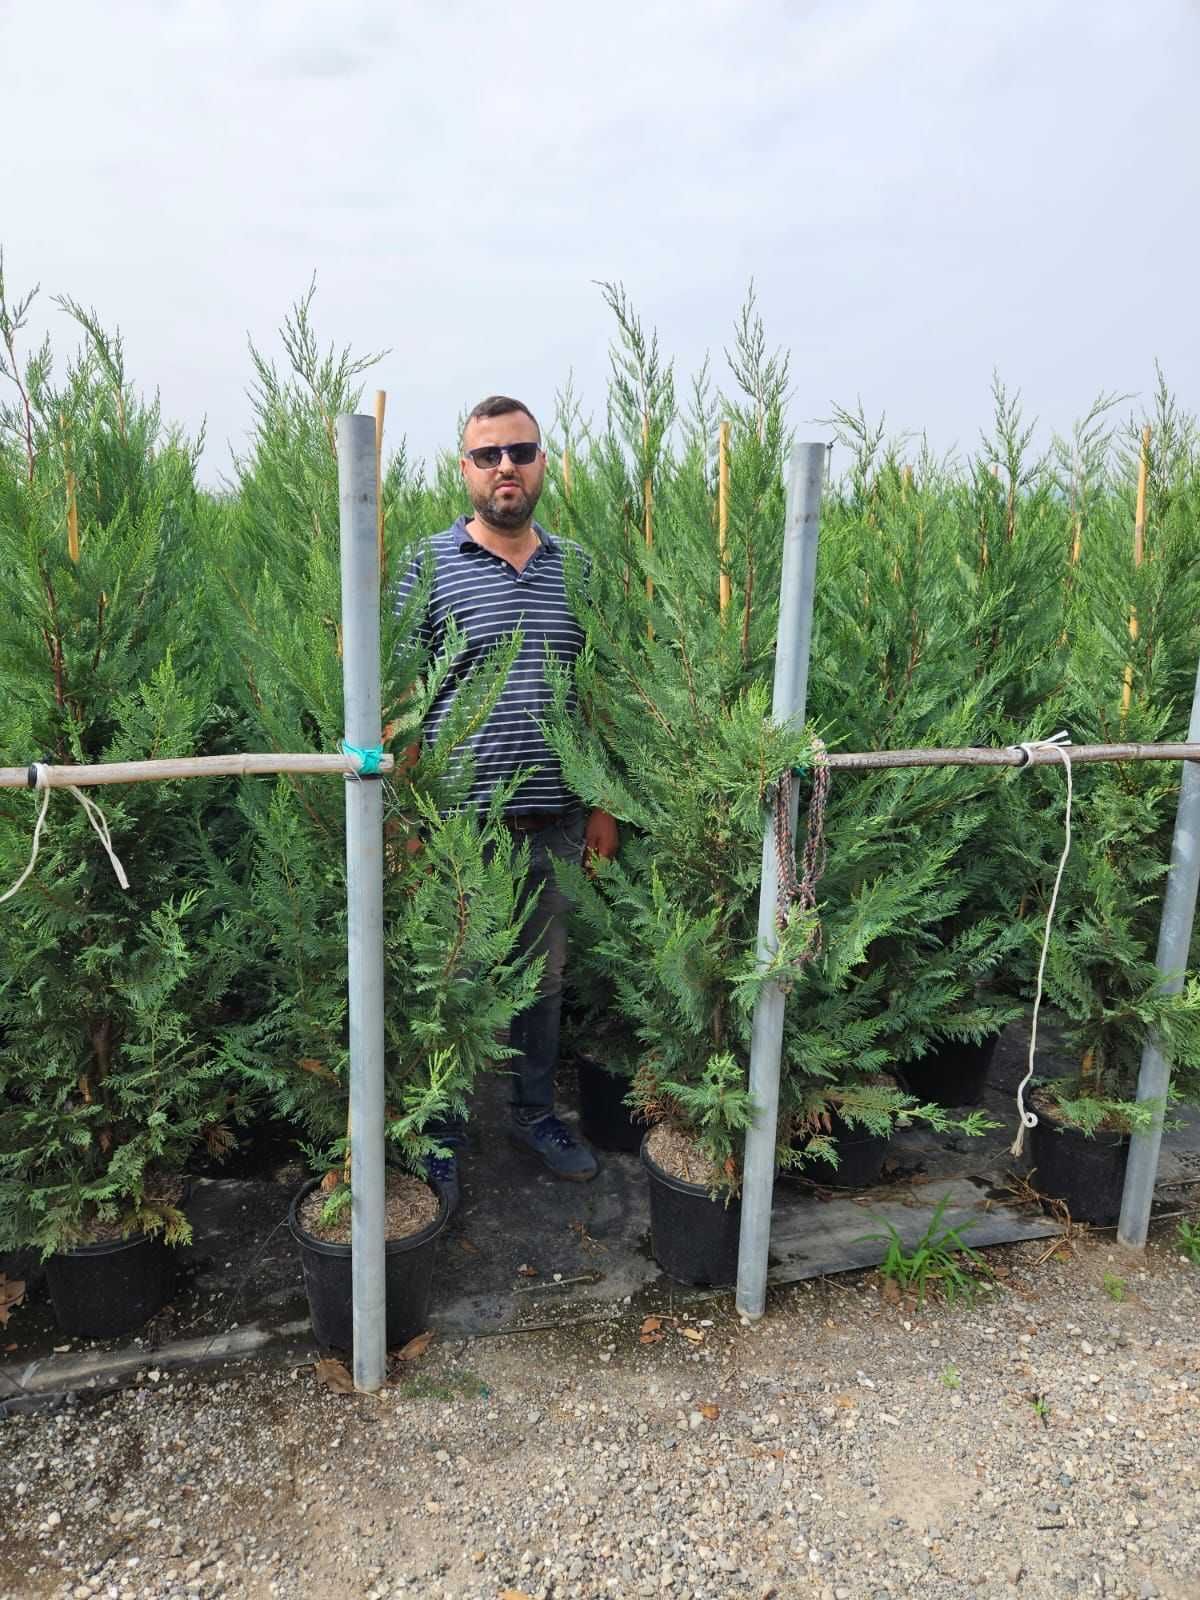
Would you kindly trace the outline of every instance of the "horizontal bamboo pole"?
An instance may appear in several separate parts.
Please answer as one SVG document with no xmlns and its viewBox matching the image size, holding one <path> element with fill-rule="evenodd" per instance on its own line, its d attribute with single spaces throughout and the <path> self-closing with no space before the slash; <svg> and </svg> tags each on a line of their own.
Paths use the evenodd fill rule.
<svg viewBox="0 0 1200 1600">
<path fill-rule="evenodd" d="M 194 778 L 245 777 L 278 774 L 312 775 L 356 773 L 355 758 L 340 754 L 289 754 L 255 753 L 89 765 L 45 765 L 47 788 L 92 787 L 117 784 Z M 1016 746 L 995 748 L 917 749 L 857 753 L 830 752 L 826 759 L 831 770 L 870 770 L 944 766 L 1021 767 L 1025 765 L 1062 765 L 1054 748 L 1035 748 L 1028 754 Z M 1200 742 L 1066 746 L 1073 764 L 1141 760 L 1164 761 L 1200 760 Z M 0 768 L 0 788 L 31 788 L 29 767 Z M 394 771 L 394 756 L 384 754 L 379 771 L 385 774 Z"/>
<path fill-rule="evenodd" d="M 858 753 L 829 753 L 826 759 L 830 769 L 860 770 L 947 766 L 989 766 L 1022 767 L 1026 765 L 1063 765 L 1058 751 L 1063 746 L 1035 748 L 1027 754 L 1019 745 L 999 748 L 915 749 Z M 1073 765 L 1140 760 L 1163 761 L 1200 760 L 1200 743 L 1126 744 L 1064 746 Z"/>
<path fill-rule="evenodd" d="M 127 783 L 213 777 L 244 777 L 275 774 L 345 774 L 358 772 L 356 758 L 342 754 L 299 753 L 251 753 L 214 756 L 85 765 L 45 765 L 45 786 L 50 788 L 89 787 Z M 0 788 L 31 788 L 29 767 L 0 768 Z M 393 771 L 395 757 L 385 753 L 380 763 L 380 773 Z"/>
</svg>

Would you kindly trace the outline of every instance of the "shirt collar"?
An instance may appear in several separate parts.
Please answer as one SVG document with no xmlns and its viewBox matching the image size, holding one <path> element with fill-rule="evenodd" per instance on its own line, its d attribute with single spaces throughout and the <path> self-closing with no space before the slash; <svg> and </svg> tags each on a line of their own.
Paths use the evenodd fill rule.
<svg viewBox="0 0 1200 1600">
<path fill-rule="evenodd" d="M 458 518 L 452 530 L 456 538 L 457 547 L 460 552 L 467 549 L 476 547 L 481 548 L 470 534 L 466 526 L 467 520 L 464 514 Z M 557 551 L 559 547 L 557 540 L 535 520 L 533 527 L 543 549 Z"/>
</svg>

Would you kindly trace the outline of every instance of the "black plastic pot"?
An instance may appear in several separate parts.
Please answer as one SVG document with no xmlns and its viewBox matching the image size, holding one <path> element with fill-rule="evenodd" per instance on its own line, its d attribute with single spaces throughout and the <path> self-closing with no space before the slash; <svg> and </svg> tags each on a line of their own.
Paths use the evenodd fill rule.
<svg viewBox="0 0 1200 1600">
<path fill-rule="evenodd" d="M 655 1163 L 647 1150 L 648 1133 L 641 1143 L 640 1152 L 649 1180 L 652 1255 L 664 1272 L 681 1283 L 694 1285 L 727 1286 L 736 1282 L 741 1207 L 739 1198 L 726 1205 L 723 1198 L 712 1199 L 707 1188 L 674 1178 Z"/>
<path fill-rule="evenodd" d="M 326 1348 L 352 1350 L 352 1245 L 322 1242 L 306 1231 L 299 1222 L 299 1206 L 321 1180 L 309 1180 L 294 1196 L 289 1213 L 289 1227 L 300 1251 L 312 1326 L 317 1342 Z M 439 1211 L 433 1221 L 417 1233 L 385 1243 L 386 1344 L 390 1348 L 401 1346 L 426 1329 L 437 1241 L 451 1215 L 444 1196 L 438 1192 Z"/>
<path fill-rule="evenodd" d="M 945 1107 L 977 1106 L 981 1103 L 988 1074 L 1000 1036 L 995 1033 L 977 1044 L 948 1040 L 942 1042 L 920 1059 L 906 1062 L 898 1068 L 906 1089 L 924 1103 L 932 1103 Z"/>
<path fill-rule="evenodd" d="M 822 1185 L 834 1188 L 866 1188 L 878 1183 L 891 1136 L 871 1133 L 861 1125 L 851 1126 L 835 1112 L 831 1118 L 831 1135 L 836 1141 L 839 1163 L 836 1170 L 823 1163 L 814 1163 L 812 1171 L 806 1174 Z"/>
<path fill-rule="evenodd" d="M 1040 1194 L 1065 1202 L 1072 1219 L 1103 1227 L 1119 1221 L 1126 1164 L 1130 1140 L 1127 1133 L 1100 1132 L 1090 1137 L 1073 1128 L 1058 1123 L 1039 1109 L 1039 1123 L 1029 1131 L 1030 1181 Z"/>
<path fill-rule="evenodd" d="M 160 1235 L 139 1234 L 134 1237 L 81 1246 L 51 1256 L 45 1265 L 48 1285 L 57 1320 L 64 1333 L 94 1339 L 113 1339 L 136 1330 L 163 1308 L 173 1289 L 175 1274 L 175 1258 L 171 1247 L 165 1244 Z"/>
<path fill-rule="evenodd" d="M 579 1057 L 576 1062 L 578 1083 L 581 1132 L 590 1143 L 608 1152 L 637 1152 L 646 1129 L 635 1121 L 623 1098 L 629 1087 L 627 1079 L 609 1072 L 597 1063 L 585 1057 Z"/>
</svg>

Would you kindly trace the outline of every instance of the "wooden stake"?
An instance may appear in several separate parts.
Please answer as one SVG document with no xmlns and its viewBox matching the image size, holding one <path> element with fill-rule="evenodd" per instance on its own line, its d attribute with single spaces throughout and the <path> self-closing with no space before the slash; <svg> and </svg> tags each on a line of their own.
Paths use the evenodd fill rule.
<svg viewBox="0 0 1200 1600">
<path fill-rule="evenodd" d="M 1079 483 L 1073 466 L 1070 501 L 1070 524 L 1072 532 L 1070 563 L 1072 567 L 1077 566 L 1081 557 L 1082 511 L 1080 502 Z"/>
<path fill-rule="evenodd" d="M 1140 567 L 1144 557 L 1144 540 L 1146 499 L 1150 445 L 1152 433 L 1151 427 L 1147 425 L 1143 429 L 1135 516 L 1134 545 L 1134 556 L 1135 566 Z"/>
<path fill-rule="evenodd" d="M 46 765 L 46 788 L 88 787 L 137 782 L 219 777 L 247 777 L 274 774 L 344 774 L 357 772 L 359 763 L 352 757 L 342 754 L 298 753 L 250 753 L 82 765 Z M 2 767 L 0 771 L 0 788 L 29 788 L 29 769 L 25 767 Z M 391 773 L 396 765 L 394 756 L 385 753 L 380 762 L 380 773 Z"/>
<path fill-rule="evenodd" d="M 375 394 L 377 514 L 378 559 L 381 576 L 385 573 L 384 513 L 383 496 L 382 448 L 386 397 L 386 392 L 381 390 Z"/>
<path fill-rule="evenodd" d="M 719 593 L 720 612 L 724 614 L 731 602 L 732 591 L 731 578 L 728 568 L 729 468 L 728 456 L 730 432 L 730 422 L 722 421 L 719 428 L 718 441 L 718 542 L 720 566 Z"/>
<path fill-rule="evenodd" d="M 1080 1065 L 1080 1079 L 1082 1084 L 1090 1084 L 1095 1075 L 1095 1049 L 1089 1046 L 1084 1052 Z"/>
<path fill-rule="evenodd" d="M 80 545 L 79 534 L 76 477 L 72 466 L 68 423 L 65 414 L 60 413 L 60 422 L 62 429 L 66 491 L 66 511 L 68 554 L 73 564 L 78 564 L 80 559 Z"/>
<path fill-rule="evenodd" d="M 47 765 L 48 788 L 92 787 L 135 782 L 221 777 L 244 777 L 273 774 L 343 775 L 357 771 L 356 759 L 342 754 L 294 753 L 252 753 L 88 765 Z M 1000 747 L 916 748 L 871 752 L 830 752 L 825 759 L 831 770 L 892 770 L 916 767 L 1017 767 L 1062 764 L 1054 748 L 1034 748 L 1028 752 L 1018 746 Z M 1183 742 L 1070 745 L 1070 758 L 1075 765 L 1127 761 L 1200 762 L 1200 742 Z M 30 788 L 27 767 L 0 767 L 0 789 Z M 395 770 L 395 757 L 385 753 L 380 762 L 380 773 L 389 774 Z"/>
<path fill-rule="evenodd" d="M 1143 431 L 1141 445 L 1135 514 L 1133 553 L 1135 571 L 1142 566 L 1144 558 L 1145 512 L 1149 454 L 1151 438 L 1151 428 L 1148 424 Z M 1122 697 L 1122 717 L 1127 716 L 1131 705 L 1133 684 L 1133 665 L 1130 661 L 1125 667 Z M 1129 632 L 1131 640 L 1136 643 L 1139 636 L 1139 626 L 1136 605 L 1130 605 Z"/>
<path fill-rule="evenodd" d="M 643 483 L 644 533 L 645 546 L 648 552 L 653 549 L 653 495 L 651 474 L 647 470 Z M 649 439 L 650 421 L 648 412 L 643 414 L 643 444 L 647 468 L 649 465 Z M 648 602 L 653 600 L 654 587 L 652 577 L 648 574 L 646 578 L 646 597 Z M 648 627 L 648 636 L 653 639 L 653 625 Z"/>
</svg>

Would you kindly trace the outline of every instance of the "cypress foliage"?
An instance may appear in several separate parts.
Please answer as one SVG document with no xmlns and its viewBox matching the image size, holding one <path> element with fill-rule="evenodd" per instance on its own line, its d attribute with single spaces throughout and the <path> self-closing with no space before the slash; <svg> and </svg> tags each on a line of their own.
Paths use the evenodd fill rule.
<svg viewBox="0 0 1200 1600">
<path fill-rule="evenodd" d="M 769 719 L 782 537 L 785 361 L 767 355 L 761 324 L 750 304 L 737 327 L 731 365 L 740 393 L 723 407 L 732 422 L 729 554 L 733 601 L 721 612 L 711 463 L 692 430 L 678 456 L 666 447 L 675 394 L 670 372 L 619 292 L 609 291 L 618 326 L 613 398 L 590 486 L 578 479 L 563 507 L 594 561 L 590 583 L 578 596 L 589 639 L 576 676 L 592 725 L 583 733 L 560 716 L 551 730 L 569 781 L 586 802 L 611 810 L 633 831 L 618 860 L 586 873 L 562 870 L 578 906 L 580 986 L 594 1008 L 608 982 L 620 1021 L 604 1033 L 604 1058 L 632 1077 L 631 1101 L 646 1118 L 665 1115 L 682 1123 L 708 1155 L 719 1183 L 736 1188 L 741 1137 L 751 1113 L 746 1077 L 753 1006 L 765 979 L 788 975 L 781 1163 L 837 1156 L 823 1122 L 830 1103 L 871 1127 L 887 1126 L 914 1103 L 877 1076 L 895 1058 L 892 1038 L 915 1021 L 932 1030 L 955 996 L 945 971 L 923 972 L 923 982 L 893 983 L 878 953 L 886 938 L 947 917 L 962 896 L 951 880 L 956 851 L 978 822 L 944 781 L 842 785 L 829 820 L 830 865 L 822 895 L 822 951 L 816 962 L 795 970 L 812 925 L 793 917 L 769 973 L 756 970 L 756 917 L 764 815 L 781 774 L 811 758 L 807 732 L 774 728 Z M 983 961 L 978 934 L 952 948 L 963 986 Z M 892 727 L 916 725 L 916 695 L 890 710 Z M 645 482 L 652 489 L 653 543 L 632 511 L 646 503 Z M 820 721 L 857 700 L 839 684 Z M 984 1031 L 979 1009 L 960 1009 L 959 1031 Z M 827 633 L 852 616 L 848 602 L 835 607 Z M 887 695 L 876 679 L 866 711 Z M 929 1106 L 920 1111 L 944 1127 L 947 1115 Z"/>
<path fill-rule="evenodd" d="M 504 643 L 466 689 L 436 740 L 412 760 L 427 709 L 458 648 L 453 638 L 438 661 L 425 658 L 415 627 L 427 589 L 419 587 L 399 615 L 392 613 L 390 583 L 409 561 L 414 534 L 437 530 L 399 525 L 400 514 L 419 515 L 426 503 L 399 460 L 387 472 L 386 562 L 381 615 L 385 747 L 397 755 L 397 769 L 386 787 L 385 961 L 387 1134 L 398 1160 L 416 1171 L 439 1143 L 429 1123 L 466 1110 L 466 1097 L 478 1072 L 512 1053 L 495 1038 L 534 996 L 538 972 L 517 957 L 518 894 L 528 856 L 493 817 L 479 821 L 458 809 L 469 775 L 459 758 L 461 742 L 495 700 L 518 644 Z M 357 379 L 366 364 L 343 352 L 319 353 L 309 316 L 311 293 L 295 307 L 283 330 L 290 368 L 284 376 L 256 352 L 256 433 L 240 474 L 219 564 L 231 599 L 224 642 L 244 691 L 241 708 L 251 737 L 279 750 L 334 750 L 343 734 L 337 469 L 329 418 L 358 407 Z M 340 783 L 296 777 L 244 788 L 241 807 L 253 840 L 253 867 L 244 885 L 224 876 L 225 891 L 238 905 L 238 928 L 260 978 L 259 1014 L 251 1037 L 232 1042 L 226 1064 L 303 1129 L 317 1169 L 346 1164 L 348 1085 L 344 804 Z"/>
<path fill-rule="evenodd" d="M 222 929 L 223 908 L 198 869 L 200 837 L 229 842 L 229 815 L 209 784 L 138 784 L 103 791 L 98 798 L 131 881 L 124 892 L 81 807 L 68 794 L 53 794 L 34 874 L 0 916 L 0 1245 L 37 1245 L 46 1255 L 83 1237 L 93 1221 L 114 1222 L 126 1231 L 163 1229 L 172 1242 L 187 1237 L 186 1221 L 153 1180 L 178 1170 L 199 1140 L 218 1153 L 233 1139 L 216 1040 L 241 963 Z M 59 302 L 83 332 L 84 346 L 56 385 L 48 345 L 21 365 L 16 342 L 31 300 L 9 303 L 0 276 L 0 322 L 19 399 L 0 414 L 0 562 L 8 601 L 0 625 L 0 675 L 6 701 L 0 763 L 20 766 L 35 758 L 63 764 L 189 755 L 221 748 L 225 735 L 196 608 L 198 507 L 190 446 L 162 429 L 157 406 L 140 400 L 126 377 L 121 342 L 74 302 Z M 38 796 L 0 791 L 0 856 L 9 882 L 28 859 Z"/>
<path fill-rule="evenodd" d="M 1195 558 L 1197 434 L 1193 420 L 1179 413 L 1161 380 L 1153 414 L 1130 424 L 1119 447 L 1110 428 L 1091 428 L 1091 451 L 1073 450 L 1075 504 L 1086 504 L 1068 595 L 1062 683 L 1053 701 L 1053 721 L 1068 728 L 1075 742 L 1152 742 L 1185 739 L 1200 647 L 1200 568 Z M 1200 984 L 1194 975 L 1200 944 L 1195 942 L 1183 993 L 1165 996 L 1154 961 L 1179 791 L 1178 768 L 1153 762 L 1087 767 L 1074 773 L 1074 842 L 1056 912 L 1046 973 L 1046 992 L 1061 1014 L 1061 1036 L 1067 1057 L 1046 1087 L 1064 1119 L 1086 1130 L 1144 1125 L 1156 1108 L 1135 1105 L 1138 1068 L 1147 1033 L 1154 1030 L 1173 1064 L 1173 1094 L 1193 1099 L 1200 1084 Z M 1041 943 L 1045 913 L 1063 839 L 1064 781 L 1060 772 L 1044 768 L 1007 784 L 1010 820 L 1002 831 L 997 880 L 1028 884 L 1031 891 L 1023 980 L 1028 993 Z M 1143 561 L 1134 558 L 1135 503 L 1143 424 L 1151 424 Z M 1136 615 L 1137 637 L 1131 637 L 1130 614 Z"/>
<path fill-rule="evenodd" d="M 751 295 L 734 328 L 723 394 L 707 362 L 686 386 L 617 285 L 604 288 L 617 328 L 607 408 L 592 427 L 569 380 L 559 398 L 542 519 L 584 544 L 592 566 L 571 578 L 589 637 L 577 674 L 587 720 L 568 723 L 563 682 L 550 730 L 574 789 L 624 822 L 621 857 L 591 873 L 563 869 L 577 904 L 570 982 L 574 1040 L 625 1077 L 643 1114 L 673 1116 L 697 1136 L 722 1184 L 736 1188 L 746 1092 L 762 823 L 781 773 L 811 760 L 811 734 L 769 726 L 788 444 L 788 361 L 770 347 Z M 345 1158 L 345 931 L 342 787 L 320 779 L 224 785 L 129 786 L 101 797 L 133 884 L 124 894 L 75 803 L 54 796 L 36 873 L 0 922 L 0 1240 L 56 1248 L 97 1216 L 182 1233 L 182 1219 L 147 1195 L 148 1174 L 176 1169 L 199 1139 L 219 1151 L 256 1098 L 297 1120 L 319 1167 Z M 11 600 L 0 633 L 0 681 L 8 698 L 0 761 L 93 761 L 256 747 L 332 750 L 342 734 L 335 415 L 356 406 L 366 360 L 317 344 L 308 291 L 284 323 L 284 373 L 253 348 L 255 434 L 227 497 L 195 492 L 195 453 L 127 383 L 121 347 L 82 306 L 62 301 L 85 345 L 58 383 L 47 347 L 18 358 L 28 301 L 7 302 L 0 277 L 0 378 L 0 556 Z M 1200 440 L 1161 378 L 1149 415 L 1117 425 L 1117 397 L 1101 395 L 1073 432 L 1039 459 L 1018 398 L 996 380 L 994 424 L 965 463 L 887 435 L 859 411 L 834 414 L 838 470 L 824 504 L 808 712 L 811 730 L 840 748 L 1011 743 L 1067 728 L 1075 741 L 1183 738 L 1200 649 Z M 947 1117 L 902 1095 L 879 1075 L 949 1039 L 980 1039 L 1029 1003 L 1063 831 L 1064 777 L 1051 767 L 1021 773 L 962 769 L 838 775 L 831 791 L 818 958 L 796 971 L 811 923 L 797 917 L 785 932 L 775 973 L 788 972 L 780 1163 L 836 1158 L 829 1112 L 881 1131 L 901 1116 Z M 462 816 L 461 741 L 496 693 L 512 654 L 503 647 L 471 686 L 452 724 L 387 786 L 388 1125 L 400 1160 L 415 1168 L 436 1144 L 432 1119 L 462 1108 L 475 1073 L 504 1056 L 493 1043 L 537 981 L 514 957 L 522 858 L 502 828 Z M 1199 942 L 1182 996 L 1164 997 L 1153 960 L 1179 782 L 1172 767 L 1130 764 L 1076 772 L 1075 841 L 1056 915 L 1046 984 L 1068 1060 L 1044 1060 L 1065 1117 L 1088 1129 L 1146 1119 L 1132 1104 L 1140 1049 L 1152 1027 L 1173 1056 L 1176 1093 L 1193 1098 L 1200 1069 Z M 464 505 L 453 451 L 417 467 L 401 445 L 386 467 L 386 592 L 420 535 L 446 526 Z M 386 744 L 404 757 L 456 649 L 430 662 L 415 639 L 420 590 L 399 618 L 383 603 Z M 0 855 L 10 882 L 26 862 L 35 799 L 0 792 Z M 731 425 L 727 550 L 718 554 L 716 428 Z M 1151 425 L 1142 560 L 1133 553 L 1136 488 L 1144 425 Z"/>
</svg>

